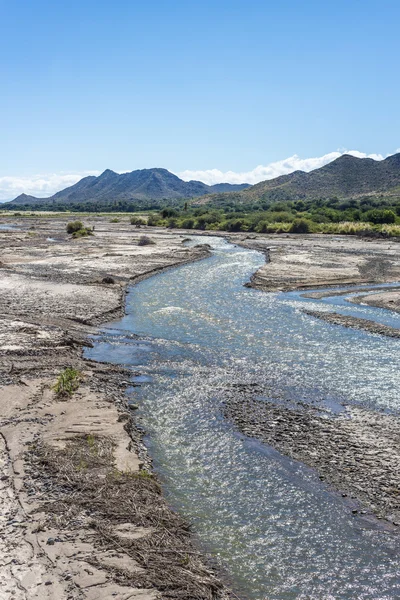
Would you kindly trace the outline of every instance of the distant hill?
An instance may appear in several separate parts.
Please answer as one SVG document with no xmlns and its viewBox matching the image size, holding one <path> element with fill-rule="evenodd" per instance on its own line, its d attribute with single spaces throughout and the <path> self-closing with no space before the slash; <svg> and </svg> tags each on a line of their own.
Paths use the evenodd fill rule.
<svg viewBox="0 0 400 600">
<path fill-rule="evenodd" d="M 365 195 L 375 194 L 400 195 L 400 152 L 381 161 L 365 158 L 357 158 L 350 155 L 344 155 L 321 168 L 308 172 L 298 171 L 256 184 L 240 192 L 207 195 L 201 199 L 199 203 L 213 203 L 222 204 L 231 202 L 248 203 L 263 201 L 267 203 L 311 199 L 325 199 L 334 197 L 343 198 L 355 198 Z"/>
<path fill-rule="evenodd" d="M 75 184 L 59 192 L 48 198 L 37 198 L 23 194 L 11 201 L 8 205 L 55 204 L 66 205 L 76 203 L 95 203 L 106 204 L 119 201 L 155 201 L 190 198 L 217 192 L 242 191 L 250 184 L 233 185 L 226 183 L 210 186 L 198 181 L 185 182 L 167 170 L 159 168 L 136 170 L 129 173 L 118 174 L 110 170 L 106 170 L 99 176 L 87 176 Z"/>
</svg>

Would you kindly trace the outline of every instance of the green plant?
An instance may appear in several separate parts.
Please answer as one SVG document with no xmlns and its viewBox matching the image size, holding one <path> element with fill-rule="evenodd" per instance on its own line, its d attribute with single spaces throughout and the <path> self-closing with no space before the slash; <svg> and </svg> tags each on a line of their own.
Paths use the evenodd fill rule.
<svg viewBox="0 0 400 600">
<path fill-rule="evenodd" d="M 305 234 L 312 232 L 312 222 L 306 219 L 295 219 L 288 230 L 292 233 Z"/>
<path fill-rule="evenodd" d="M 82 376 L 80 372 L 72 367 L 68 367 L 60 374 L 53 388 L 57 396 L 72 396 L 73 394 L 79 387 Z"/>
<path fill-rule="evenodd" d="M 66 230 L 68 234 L 72 234 L 78 231 L 83 229 L 83 223 L 80 221 L 72 221 L 74 222 L 69 222 L 66 227 Z"/>
<path fill-rule="evenodd" d="M 74 232 L 72 235 L 73 238 L 77 238 L 89 236 L 93 235 L 93 231 L 91 229 L 84 227 L 82 227 L 82 228 Z"/>
<path fill-rule="evenodd" d="M 112 223 L 119 223 L 120 221 L 120 219 L 116 217 L 114 218 L 113 218 L 109 221 Z"/>
<path fill-rule="evenodd" d="M 135 216 L 133 217 L 131 217 L 130 222 L 132 225 L 137 225 L 135 226 L 139 228 L 142 226 L 146 225 L 146 221 L 143 218 Z"/>
</svg>

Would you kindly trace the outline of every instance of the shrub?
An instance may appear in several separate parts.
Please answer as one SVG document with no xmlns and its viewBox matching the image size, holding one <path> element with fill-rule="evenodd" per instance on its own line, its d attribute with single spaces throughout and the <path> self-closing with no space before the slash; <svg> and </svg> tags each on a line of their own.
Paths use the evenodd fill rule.
<svg viewBox="0 0 400 600">
<path fill-rule="evenodd" d="M 156 216 L 158 215 L 152 214 L 148 216 L 147 224 L 150 226 L 155 226 L 159 225 L 160 221 L 159 217 Z"/>
<path fill-rule="evenodd" d="M 183 220 L 181 224 L 181 227 L 185 229 L 193 229 L 195 222 L 193 218 L 187 218 Z"/>
<path fill-rule="evenodd" d="M 72 237 L 77 238 L 94 235 L 93 234 L 93 232 L 89 228 L 83 227 L 82 228 L 76 231 L 72 234 Z"/>
<path fill-rule="evenodd" d="M 396 214 L 392 210 L 382 209 L 373 209 L 369 211 L 365 214 L 366 220 L 375 224 L 391 224 L 395 223 L 396 218 Z"/>
<path fill-rule="evenodd" d="M 130 221 L 131 225 L 137 225 L 135 226 L 139 228 L 142 226 L 146 225 L 146 221 L 143 218 L 135 216 L 133 217 L 131 217 Z"/>
<path fill-rule="evenodd" d="M 115 217 L 116 218 L 113 218 L 109 221 L 112 223 L 119 223 L 120 221 L 120 219 Z"/>
<path fill-rule="evenodd" d="M 83 229 L 83 223 L 80 221 L 72 221 L 74 222 L 69 222 L 66 227 L 66 230 L 68 234 L 72 234 L 82 229 Z"/>
<path fill-rule="evenodd" d="M 138 243 L 139 246 L 154 245 L 155 243 L 156 242 L 149 237 L 145 235 L 142 235 L 139 240 Z"/>
<path fill-rule="evenodd" d="M 289 229 L 289 232 L 293 233 L 302 234 L 306 234 L 311 232 L 312 230 L 312 222 L 306 219 L 295 219 L 291 225 Z"/>
<path fill-rule="evenodd" d="M 177 228 L 178 226 L 178 222 L 176 218 L 174 217 L 170 217 L 167 222 L 167 227 L 170 228 Z"/>
<path fill-rule="evenodd" d="M 71 396 L 79 387 L 82 376 L 80 372 L 74 368 L 68 367 L 60 374 L 53 388 L 57 396 Z"/>
</svg>

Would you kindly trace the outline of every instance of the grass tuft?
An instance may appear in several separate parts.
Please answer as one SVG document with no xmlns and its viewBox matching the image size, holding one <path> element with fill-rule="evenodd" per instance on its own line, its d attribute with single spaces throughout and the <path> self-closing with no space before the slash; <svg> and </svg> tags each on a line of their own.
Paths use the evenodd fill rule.
<svg viewBox="0 0 400 600">
<path fill-rule="evenodd" d="M 82 374 L 77 370 L 73 368 L 68 367 L 60 374 L 53 388 L 57 396 L 67 396 L 71 397 L 75 391 L 79 388 L 80 382 L 82 378 Z"/>
</svg>

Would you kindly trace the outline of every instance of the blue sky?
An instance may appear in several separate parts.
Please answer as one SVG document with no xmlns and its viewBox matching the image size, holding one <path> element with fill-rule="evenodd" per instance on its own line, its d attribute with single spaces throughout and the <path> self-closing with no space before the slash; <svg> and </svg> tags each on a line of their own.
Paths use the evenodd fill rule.
<svg viewBox="0 0 400 600">
<path fill-rule="evenodd" d="M 211 179 L 210 173 L 240 173 L 249 178 L 258 165 L 282 164 L 296 154 L 299 160 L 324 157 L 337 150 L 356 150 L 362 153 L 386 156 L 400 147 L 399 107 L 400 3 L 396 0 L 337 0 L 333 2 L 310 0 L 251 1 L 222 0 L 196 2 L 116 0 L 112 1 L 0 0 L 0 197 L 10 197 L 24 184 L 27 192 L 42 177 L 45 192 L 64 185 L 68 179 L 109 168 L 119 171 L 161 166 L 189 177 L 192 173 Z"/>
</svg>

